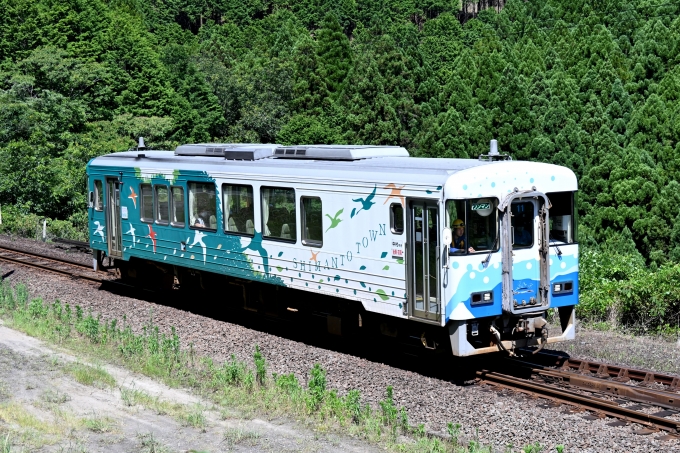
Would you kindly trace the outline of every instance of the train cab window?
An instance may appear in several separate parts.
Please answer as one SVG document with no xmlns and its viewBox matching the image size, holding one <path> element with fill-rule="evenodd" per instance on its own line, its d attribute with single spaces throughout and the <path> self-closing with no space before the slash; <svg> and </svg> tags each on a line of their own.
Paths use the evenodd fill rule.
<svg viewBox="0 0 680 453">
<path fill-rule="evenodd" d="M 577 241 L 576 234 L 576 216 L 574 192 L 556 192 L 554 193 L 546 193 L 552 206 L 549 211 L 550 235 L 550 245 L 559 245 L 573 243 Z"/>
<path fill-rule="evenodd" d="M 450 249 L 450 255 L 463 255 L 473 253 L 487 253 L 498 250 L 499 245 L 498 234 L 498 215 L 496 207 L 498 203 L 496 199 L 473 199 L 469 200 L 447 200 L 446 205 L 446 224 L 452 231 L 452 243 Z"/>
<path fill-rule="evenodd" d="M 225 232 L 247 235 L 254 235 L 254 215 L 253 192 L 252 186 L 223 184 L 222 189 L 223 196 L 224 228 Z"/>
<path fill-rule="evenodd" d="M 153 202 L 153 195 L 152 188 L 150 184 L 142 184 L 140 187 L 140 192 L 141 204 L 140 209 L 141 217 L 141 221 L 150 223 L 154 221 L 154 217 L 153 213 L 154 209 Z"/>
<path fill-rule="evenodd" d="M 100 180 L 94 180 L 94 209 L 98 211 L 103 211 L 103 197 L 104 199 L 102 181 Z"/>
<path fill-rule="evenodd" d="M 182 187 L 173 186 L 171 189 L 172 198 L 171 196 L 172 206 L 171 225 L 177 227 L 184 227 L 185 223 L 185 212 L 184 195 L 184 191 Z"/>
<path fill-rule="evenodd" d="M 323 225 L 322 202 L 320 198 L 316 197 L 301 197 L 302 221 L 302 227 L 301 232 L 303 245 L 318 247 L 322 247 L 323 243 Z"/>
<path fill-rule="evenodd" d="M 169 198 L 168 187 L 159 185 L 155 186 L 156 194 L 156 216 L 155 220 L 157 224 L 167 225 L 169 222 Z"/>
<path fill-rule="evenodd" d="M 390 207 L 390 221 L 391 229 L 392 233 L 401 235 L 404 230 L 404 211 L 402 205 L 399 203 L 393 203 Z"/>
<path fill-rule="evenodd" d="M 214 183 L 188 183 L 189 195 L 189 202 L 190 224 L 191 228 L 198 228 L 216 230 L 217 226 L 217 216 L 216 193 Z"/>
<path fill-rule="evenodd" d="M 267 238 L 292 242 L 296 242 L 296 214 L 295 191 L 291 188 L 268 188 L 264 187 L 261 189 L 262 199 L 262 226 L 263 236 Z"/>
<path fill-rule="evenodd" d="M 514 249 L 533 247 L 534 239 L 534 220 L 535 216 L 534 207 L 534 203 L 530 201 L 526 201 L 524 202 L 516 202 L 511 205 L 512 220 L 511 221 L 512 226 L 513 244 Z"/>
</svg>

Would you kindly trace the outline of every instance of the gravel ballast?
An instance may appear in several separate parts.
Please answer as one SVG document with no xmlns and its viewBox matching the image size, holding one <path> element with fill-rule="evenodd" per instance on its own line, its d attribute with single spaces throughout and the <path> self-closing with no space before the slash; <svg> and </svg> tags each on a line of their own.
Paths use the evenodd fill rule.
<svg viewBox="0 0 680 453">
<path fill-rule="evenodd" d="M 235 324 L 210 318 L 174 308 L 100 290 L 100 286 L 1 262 L 2 274 L 15 270 L 9 279 L 13 284 L 25 283 L 32 297 L 40 297 L 50 302 L 56 299 L 102 315 L 103 320 L 116 318 L 121 321 L 125 315 L 128 324 L 139 330 L 153 315 L 153 322 L 166 332 L 174 325 L 184 345 L 192 344 L 197 355 L 213 357 L 218 362 L 227 359 L 231 353 L 243 360 L 250 361 L 256 344 L 260 346 L 267 360 L 270 372 L 296 374 L 304 383 L 311 367 L 318 362 L 327 372 L 328 386 L 343 393 L 350 389 L 359 389 L 365 401 L 375 404 L 384 398 L 386 386 L 393 385 L 396 404 L 407 408 L 410 424 L 425 423 L 430 431 L 444 433 L 447 422 L 461 424 L 461 438 L 475 440 L 504 452 L 509 445 L 516 451 L 528 444 L 538 442 L 549 451 L 555 451 L 555 445 L 564 445 L 567 452 L 627 451 L 631 452 L 680 451 L 680 443 L 676 440 L 663 442 L 656 439 L 658 435 L 641 436 L 631 432 L 638 426 L 616 427 L 607 426 L 613 419 L 583 420 L 583 413 L 563 414 L 565 407 L 543 408 L 538 406 L 542 401 L 510 394 L 506 395 L 477 386 L 465 386 L 347 354 L 292 340 Z M 35 250 L 53 248 L 50 244 L 28 241 Z M 91 262 L 89 255 L 59 251 L 53 253 L 65 253 L 71 259 L 78 255 Z M 16 247 L 23 247 L 25 242 L 10 241 Z M 0 236 L 0 243 L 8 240 Z"/>
</svg>

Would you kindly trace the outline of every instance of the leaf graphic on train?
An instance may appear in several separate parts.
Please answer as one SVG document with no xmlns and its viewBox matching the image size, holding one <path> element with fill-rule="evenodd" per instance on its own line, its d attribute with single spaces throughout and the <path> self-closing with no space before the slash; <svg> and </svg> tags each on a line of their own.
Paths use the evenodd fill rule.
<svg viewBox="0 0 680 453">
<path fill-rule="evenodd" d="M 320 283 L 324 283 L 324 280 L 322 279 L 319 280 Z"/>
<path fill-rule="evenodd" d="M 389 297 L 383 289 L 380 289 L 376 290 L 376 292 L 383 301 L 385 301 L 389 299 Z"/>
<path fill-rule="evenodd" d="M 338 281 L 342 278 L 338 275 L 337 275 L 334 277 L 334 281 Z"/>
<path fill-rule="evenodd" d="M 395 261 L 399 264 L 404 264 L 404 260 L 401 258 L 400 258 Z"/>
<path fill-rule="evenodd" d="M 359 282 L 362 287 L 365 288 L 366 288 L 366 284 L 363 282 Z"/>
<path fill-rule="evenodd" d="M 276 269 L 280 272 L 284 271 L 282 270 L 284 269 L 280 266 L 277 266 Z"/>
<path fill-rule="evenodd" d="M 283 253 L 282 251 L 280 252 L 279 252 L 277 256 L 280 257 L 284 254 Z"/>
<path fill-rule="evenodd" d="M 388 252 L 382 252 L 381 255 L 380 259 L 381 258 L 385 258 L 388 254 Z"/>
<path fill-rule="evenodd" d="M 365 270 L 366 268 L 365 264 L 364 266 L 363 264 L 360 268 L 360 270 Z"/>
<path fill-rule="evenodd" d="M 389 265 L 385 265 L 387 266 L 384 266 L 382 270 L 388 270 L 390 269 Z"/>
</svg>

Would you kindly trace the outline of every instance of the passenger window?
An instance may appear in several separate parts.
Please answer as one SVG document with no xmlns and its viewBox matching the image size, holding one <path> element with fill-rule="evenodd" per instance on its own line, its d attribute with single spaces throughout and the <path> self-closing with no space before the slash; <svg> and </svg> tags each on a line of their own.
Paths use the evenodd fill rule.
<svg viewBox="0 0 680 453">
<path fill-rule="evenodd" d="M 292 242 L 296 242 L 296 217 L 295 194 L 294 189 L 286 188 L 262 188 L 262 224 L 263 236 L 274 239 L 278 239 Z"/>
<path fill-rule="evenodd" d="M 94 183 L 95 190 L 94 201 L 95 202 L 94 206 L 95 210 L 100 211 L 104 210 L 103 209 L 103 197 L 102 182 L 99 180 L 95 180 Z"/>
<path fill-rule="evenodd" d="M 254 235 L 254 217 L 253 194 L 252 186 L 236 185 L 229 185 L 225 184 L 222 186 L 223 196 L 224 228 L 226 232 L 237 233 L 248 235 Z"/>
<path fill-rule="evenodd" d="M 216 230 L 217 226 L 216 209 L 216 195 L 214 183 L 189 183 L 189 197 L 190 227 Z"/>
<path fill-rule="evenodd" d="M 576 212 L 574 208 L 574 192 L 558 192 L 554 193 L 546 193 L 552 206 L 549 211 L 550 233 L 550 245 L 557 245 L 577 242 L 576 231 L 576 227 L 577 223 L 575 218 Z"/>
<path fill-rule="evenodd" d="M 156 223 L 168 225 L 169 221 L 169 203 L 168 190 L 167 186 L 155 186 L 156 192 Z"/>
<path fill-rule="evenodd" d="M 390 221 L 391 229 L 392 233 L 401 235 L 404 230 L 404 213 L 402 205 L 398 203 L 393 203 L 390 207 Z"/>
<path fill-rule="evenodd" d="M 450 254 L 459 255 L 478 252 L 485 253 L 498 250 L 499 243 L 498 236 L 498 227 L 497 200 L 493 199 L 474 199 L 470 200 L 450 200 L 446 202 L 447 220 L 447 225 L 452 231 L 452 243 L 450 249 Z"/>
<path fill-rule="evenodd" d="M 531 202 L 519 202 L 517 203 L 513 203 L 511 207 L 512 216 L 511 223 L 513 230 L 513 248 L 517 249 L 522 248 L 527 248 L 533 246 L 534 238 L 534 230 L 533 226 L 534 222 L 534 204 Z"/>
<path fill-rule="evenodd" d="M 303 245 L 321 247 L 323 244 L 323 230 L 322 203 L 320 198 L 316 197 L 301 197 L 302 213 L 302 228 L 301 232 L 302 236 L 302 241 Z"/>
<path fill-rule="evenodd" d="M 180 227 L 184 227 L 185 223 L 185 216 L 184 193 L 182 187 L 171 187 L 172 199 L 172 215 L 171 222 L 172 226 Z"/>
<path fill-rule="evenodd" d="M 143 184 L 140 186 L 141 200 L 141 205 L 140 209 L 141 215 L 141 221 L 146 222 L 153 222 L 154 218 L 153 213 L 153 196 L 152 189 L 151 185 L 147 184 Z"/>
</svg>

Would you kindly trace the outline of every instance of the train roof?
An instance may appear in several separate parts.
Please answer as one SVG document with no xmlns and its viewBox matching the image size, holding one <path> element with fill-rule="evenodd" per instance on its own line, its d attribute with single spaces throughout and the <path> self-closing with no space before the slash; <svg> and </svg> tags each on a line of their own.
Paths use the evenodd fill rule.
<svg viewBox="0 0 680 453">
<path fill-rule="evenodd" d="M 405 149 L 400 147 L 356 146 L 311 146 L 306 148 L 307 155 L 286 157 L 274 154 L 281 150 L 298 150 L 302 147 L 282 147 L 278 145 L 243 145 L 230 149 L 242 158 L 245 153 L 252 151 L 252 160 L 239 159 L 210 154 L 194 154 L 191 147 L 202 146 L 214 146 L 206 150 L 216 149 L 216 144 L 182 145 L 175 152 L 142 150 L 121 152 L 101 156 L 92 160 L 89 165 L 97 167 L 131 167 L 163 172 L 182 170 L 204 171 L 215 175 L 266 176 L 303 178 L 309 180 L 348 181 L 372 181 L 381 180 L 420 185 L 444 185 L 452 175 L 461 173 L 478 175 L 486 173 L 511 172 L 530 172 L 536 174 L 549 171 L 563 174 L 573 181 L 563 190 L 576 190 L 576 178 L 568 168 L 537 162 L 500 160 L 410 157 Z M 321 158 L 314 158 L 314 149 L 320 150 Z M 335 157 L 326 158 L 332 152 L 336 152 Z"/>
</svg>

